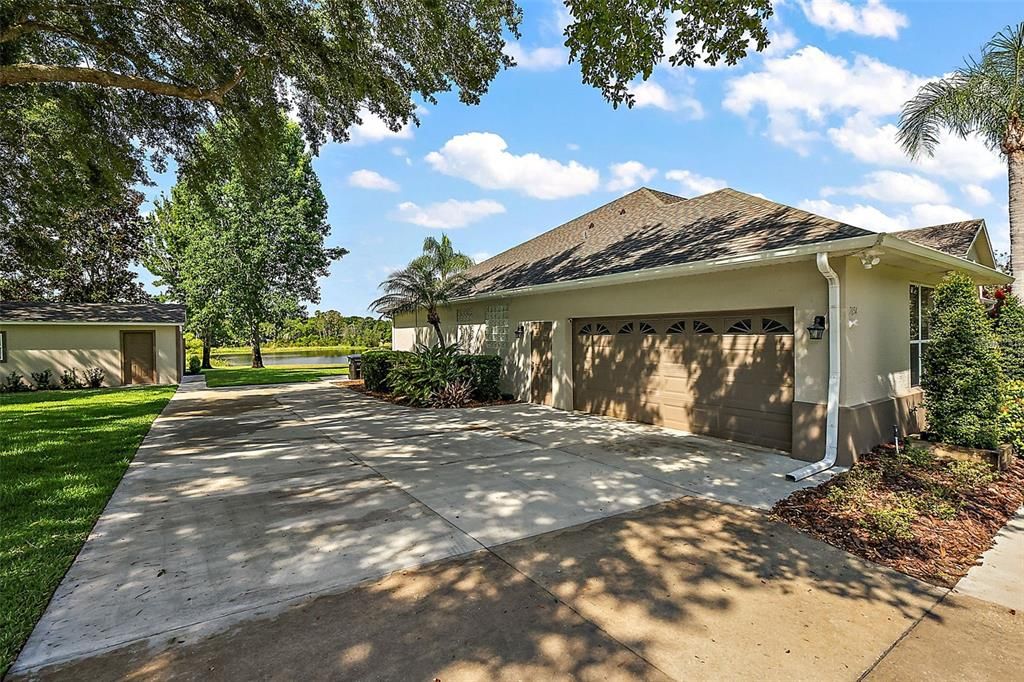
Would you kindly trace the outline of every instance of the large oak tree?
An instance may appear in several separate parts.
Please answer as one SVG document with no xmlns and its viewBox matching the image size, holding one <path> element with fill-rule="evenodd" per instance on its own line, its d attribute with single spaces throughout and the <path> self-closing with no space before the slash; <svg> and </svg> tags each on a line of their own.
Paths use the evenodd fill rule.
<svg viewBox="0 0 1024 682">
<path fill-rule="evenodd" d="M 279 113 L 276 127 L 265 134 L 267 162 L 253 168 L 244 162 L 247 130 L 222 121 L 201 136 L 195 159 L 182 167 L 169 200 L 160 204 L 153 218 L 154 233 L 147 265 L 169 288 L 170 297 L 185 303 L 207 346 L 215 327 L 224 322 L 252 345 L 252 367 L 262 367 L 261 343 L 264 325 L 278 325 L 301 310 L 303 302 L 319 302 L 319 278 L 327 276 L 330 264 L 348 251 L 324 246 L 331 229 L 326 221 L 327 203 L 298 127 Z"/>
</svg>

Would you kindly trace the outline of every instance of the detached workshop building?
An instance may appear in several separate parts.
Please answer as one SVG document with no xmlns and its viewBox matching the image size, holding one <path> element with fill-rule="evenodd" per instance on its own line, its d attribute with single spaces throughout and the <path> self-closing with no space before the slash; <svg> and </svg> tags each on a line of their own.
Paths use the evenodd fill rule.
<svg viewBox="0 0 1024 682">
<path fill-rule="evenodd" d="M 105 385 L 114 386 L 134 384 L 171 384 L 179 382 L 184 372 L 184 348 L 182 334 L 186 311 L 183 305 L 154 303 L 136 304 L 69 304 L 26 302 L 0 302 L 0 375 L 7 376 L 14 370 L 29 379 L 32 373 L 50 369 L 56 382 L 65 370 L 76 369 L 80 375 L 85 368 L 98 367 L 105 371 Z"/>
</svg>

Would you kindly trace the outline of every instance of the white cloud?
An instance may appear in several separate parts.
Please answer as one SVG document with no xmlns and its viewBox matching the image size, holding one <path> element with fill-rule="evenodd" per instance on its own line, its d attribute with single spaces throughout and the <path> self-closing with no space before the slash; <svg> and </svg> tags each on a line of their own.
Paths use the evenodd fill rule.
<svg viewBox="0 0 1024 682">
<path fill-rule="evenodd" d="M 819 130 L 829 115 L 840 113 L 877 117 L 898 113 L 903 105 L 927 79 L 866 56 L 858 55 L 851 61 L 825 52 L 814 46 L 806 46 L 786 57 L 766 58 L 762 69 L 729 80 L 723 106 L 734 113 L 747 116 L 756 106 L 765 106 L 769 121 L 769 134 L 774 141 L 806 154 L 808 143 L 820 136 Z"/>
<path fill-rule="evenodd" d="M 422 207 L 412 202 L 404 202 L 398 205 L 393 217 L 398 220 L 430 228 L 444 229 L 464 227 L 492 215 L 504 213 L 506 209 L 501 203 L 491 200 L 462 201 L 450 199 L 443 202 L 435 203 Z"/>
<path fill-rule="evenodd" d="M 348 185 L 364 189 L 390 191 L 399 191 L 399 185 L 391 179 L 385 177 L 374 171 L 366 169 L 360 169 L 350 174 L 348 178 Z"/>
<path fill-rule="evenodd" d="M 474 254 L 470 257 L 475 261 L 473 262 L 479 263 L 489 259 L 491 256 L 491 254 L 487 252 L 479 252 Z"/>
<path fill-rule="evenodd" d="M 822 196 L 831 196 L 839 194 L 848 194 L 890 203 L 944 203 L 948 201 L 948 196 L 941 186 L 921 176 L 893 171 L 875 171 L 867 175 L 863 184 L 850 187 L 827 187 L 822 190 Z"/>
<path fill-rule="evenodd" d="M 842 206 L 823 199 L 805 200 L 798 205 L 799 208 L 852 225 L 879 232 L 890 232 L 970 219 L 971 215 L 955 206 L 940 204 L 923 203 L 912 206 L 905 213 L 893 214 L 886 213 L 873 206 L 865 204 L 856 204 L 852 206 Z"/>
<path fill-rule="evenodd" d="M 987 148 L 983 141 L 975 135 L 964 139 L 949 132 L 941 132 L 934 156 L 923 154 L 916 160 L 911 160 L 904 152 L 896 140 L 897 126 L 891 123 L 881 124 L 872 116 L 857 114 L 846 119 L 841 127 L 828 129 L 828 135 L 834 145 L 864 162 L 876 165 L 913 168 L 940 177 L 971 182 L 984 181 L 1003 176 L 1006 171 L 1005 163 L 997 153 Z"/>
<path fill-rule="evenodd" d="M 825 200 L 806 200 L 798 204 L 799 208 L 852 225 L 875 231 L 889 232 L 907 229 L 907 225 L 905 221 L 884 213 L 873 206 L 858 204 L 851 206 L 841 206 Z"/>
<path fill-rule="evenodd" d="M 972 219 L 973 215 L 952 205 L 923 203 L 912 207 L 908 218 L 912 227 L 921 227 Z"/>
<path fill-rule="evenodd" d="M 571 151 L 577 151 L 581 148 L 579 144 L 575 143 L 566 143 L 566 148 Z"/>
<path fill-rule="evenodd" d="M 444 174 L 461 178 L 487 189 L 510 189 L 538 199 L 557 199 L 585 194 L 593 191 L 599 186 L 600 178 L 598 171 L 574 161 L 566 164 L 531 153 L 516 155 L 507 151 L 508 144 L 497 134 L 486 132 L 475 132 L 451 137 L 440 150 L 432 152 L 425 157 L 431 167 Z"/>
<path fill-rule="evenodd" d="M 657 169 L 648 167 L 637 161 L 633 160 L 610 165 L 612 178 L 605 186 L 610 191 L 619 191 L 631 188 L 650 181 L 657 174 Z"/>
<path fill-rule="evenodd" d="M 665 175 L 666 179 L 673 181 L 678 183 L 682 191 L 695 195 L 702 195 L 726 187 L 727 183 L 723 180 L 706 176 L 688 170 L 678 169 L 668 171 Z"/>
<path fill-rule="evenodd" d="M 977 184 L 969 183 L 962 186 L 961 190 L 966 197 L 974 204 L 979 206 L 983 206 L 991 203 L 994 199 L 992 194 L 988 189 Z"/>
<path fill-rule="evenodd" d="M 849 32 L 874 37 L 897 38 L 901 29 L 906 27 L 909 23 L 906 16 L 888 7 L 880 0 L 869 0 L 859 8 L 844 0 L 801 0 L 799 4 L 810 23 L 834 32 Z"/>
<path fill-rule="evenodd" d="M 651 80 L 641 82 L 629 88 L 630 93 L 634 96 L 634 106 L 640 108 L 649 107 L 654 107 L 666 110 L 674 110 L 675 105 L 667 91 L 661 86 Z"/>
<path fill-rule="evenodd" d="M 548 71 L 557 69 L 568 64 L 568 55 L 564 48 L 558 47 L 546 47 L 524 48 L 514 41 L 505 45 L 504 52 L 515 60 L 519 68 L 531 71 Z"/>
<path fill-rule="evenodd" d="M 365 109 L 359 111 L 359 116 L 362 122 L 350 128 L 351 143 L 357 145 L 371 143 L 391 139 L 409 139 L 413 137 L 413 133 L 410 124 L 403 125 L 398 131 L 391 130 L 381 118 Z"/>
<path fill-rule="evenodd" d="M 700 101 L 690 95 L 683 93 L 671 93 L 661 85 L 652 80 L 646 80 L 630 86 L 628 91 L 634 96 L 634 106 L 638 108 L 653 107 L 668 111 L 681 111 L 686 113 L 690 118 L 696 120 L 704 117 L 704 111 Z"/>
<path fill-rule="evenodd" d="M 769 45 L 760 53 L 767 57 L 777 57 L 782 56 L 798 46 L 800 42 L 795 33 L 788 29 L 784 28 L 780 28 L 769 33 Z"/>
</svg>

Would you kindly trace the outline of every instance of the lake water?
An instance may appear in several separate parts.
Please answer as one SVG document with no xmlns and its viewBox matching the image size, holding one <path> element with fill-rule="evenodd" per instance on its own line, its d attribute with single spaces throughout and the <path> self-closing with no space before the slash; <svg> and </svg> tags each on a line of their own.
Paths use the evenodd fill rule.
<svg viewBox="0 0 1024 682">
<path fill-rule="evenodd" d="M 297 365 L 301 364 L 330 365 L 347 365 L 349 361 L 349 354 L 333 354 L 329 351 L 317 350 L 304 351 L 300 350 L 290 350 L 286 352 L 271 353 L 263 352 L 263 361 L 265 366 L 278 365 Z M 251 366 L 251 353 L 243 353 L 215 354 L 213 358 L 228 366 Z"/>
</svg>

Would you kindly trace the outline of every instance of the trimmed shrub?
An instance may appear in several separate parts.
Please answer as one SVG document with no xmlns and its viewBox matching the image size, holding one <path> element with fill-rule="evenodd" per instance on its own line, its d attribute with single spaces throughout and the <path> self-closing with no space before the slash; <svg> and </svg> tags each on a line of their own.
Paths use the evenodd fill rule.
<svg viewBox="0 0 1024 682">
<path fill-rule="evenodd" d="M 0 384 L 0 392 L 10 392 L 10 393 L 26 391 L 30 390 L 30 386 L 23 381 L 23 375 L 16 371 L 12 371 L 7 375 L 2 384 Z"/>
<path fill-rule="evenodd" d="M 1002 442 L 1011 444 L 1018 456 L 1024 456 L 1024 381 L 1011 381 L 1004 384 L 1003 399 L 999 417 L 1000 434 Z"/>
<path fill-rule="evenodd" d="M 61 387 L 64 389 L 75 389 L 82 388 L 83 384 L 79 378 L 76 369 L 68 369 L 63 372 L 60 381 Z"/>
<path fill-rule="evenodd" d="M 503 362 L 501 357 L 496 355 L 461 355 L 458 361 L 467 368 L 469 378 L 474 387 L 473 398 L 480 401 L 491 401 L 500 398 L 500 385 L 501 371 Z"/>
<path fill-rule="evenodd" d="M 362 375 L 367 390 L 386 393 L 391 392 L 392 388 L 389 379 L 389 375 L 396 360 L 403 354 L 397 351 L 385 350 L 366 351 L 361 355 L 362 365 Z"/>
<path fill-rule="evenodd" d="M 203 359 L 197 355 L 190 355 L 188 358 L 188 368 L 186 371 L 190 374 L 198 374 L 203 368 Z"/>
<path fill-rule="evenodd" d="M 55 388 L 55 385 L 53 381 L 53 373 L 49 368 L 40 372 L 32 372 L 31 375 L 34 383 L 39 390 L 49 390 Z"/>
<path fill-rule="evenodd" d="M 439 394 L 452 383 L 466 383 L 471 385 L 468 368 L 462 359 L 457 345 L 428 347 L 419 345 L 415 353 L 407 353 L 396 359 L 388 376 L 394 395 L 407 401 L 410 405 L 421 406 L 435 405 Z"/>
<path fill-rule="evenodd" d="M 84 375 L 86 384 L 91 388 L 99 388 L 102 386 L 105 376 L 105 372 L 102 368 L 96 367 L 84 369 Z"/>
<path fill-rule="evenodd" d="M 1006 379 L 1012 381 L 1024 381 L 1024 306 L 1018 296 L 1012 294 L 1006 294 L 999 307 L 996 325 L 1002 370 Z"/>
<path fill-rule="evenodd" d="M 473 398 L 475 391 L 474 387 L 471 381 L 467 380 L 456 380 L 450 382 L 432 396 L 431 403 L 434 407 L 443 408 L 456 408 L 466 406 Z"/>
<path fill-rule="evenodd" d="M 999 439 L 999 415 L 1001 396 L 1002 374 L 995 346 L 995 336 L 973 281 L 963 273 L 948 274 L 935 290 L 934 307 L 930 317 L 931 339 L 924 349 L 924 375 L 922 379 L 928 418 L 928 428 L 943 441 L 960 446 L 994 448 Z"/>
</svg>

